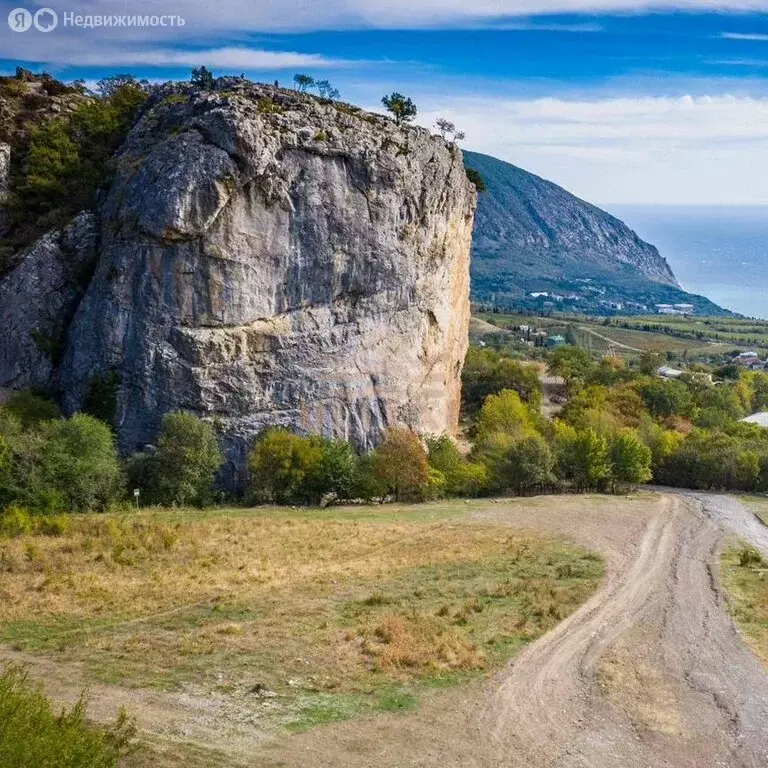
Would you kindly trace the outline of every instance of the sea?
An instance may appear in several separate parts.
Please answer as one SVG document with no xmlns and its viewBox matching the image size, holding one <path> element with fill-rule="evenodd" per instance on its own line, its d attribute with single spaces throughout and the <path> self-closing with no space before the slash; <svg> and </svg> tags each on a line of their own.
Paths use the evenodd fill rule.
<svg viewBox="0 0 768 768">
<path fill-rule="evenodd" d="M 706 296 L 721 306 L 744 315 L 768 320 L 768 207 L 615 206 L 605 208 L 637 232 L 641 238 L 655 245 L 671 266 L 679 282 L 686 291 Z"/>
</svg>

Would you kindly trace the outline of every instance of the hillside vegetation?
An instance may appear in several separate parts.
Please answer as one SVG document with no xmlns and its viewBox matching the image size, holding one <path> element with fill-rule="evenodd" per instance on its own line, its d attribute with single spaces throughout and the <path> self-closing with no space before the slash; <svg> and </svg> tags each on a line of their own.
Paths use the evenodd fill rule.
<svg viewBox="0 0 768 768">
<path fill-rule="evenodd" d="M 715 315 L 730 314 L 704 297 L 688 294 L 679 287 L 670 267 L 655 247 L 645 242 L 625 224 L 599 208 L 577 198 L 560 187 L 501 160 L 473 152 L 465 152 L 465 164 L 480 174 L 488 190 L 479 195 L 472 245 L 472 289 L 475 302 L 503 308 L 541 309 L 548 305 L 572 311 L 606 315 L 613 314 L 618 303 L 631 314 L 652 311 L 656 303 L 692 303 L 697 313 Z"/>
</svg>

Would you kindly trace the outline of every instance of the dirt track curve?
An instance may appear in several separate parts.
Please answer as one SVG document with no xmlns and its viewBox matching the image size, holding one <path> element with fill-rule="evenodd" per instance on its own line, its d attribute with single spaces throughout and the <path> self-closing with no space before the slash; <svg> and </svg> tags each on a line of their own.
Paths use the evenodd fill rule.
<svg viewBox="0 0 768 768">
<path fill-rule="evenodd" d="M 768 553 L 768 530 L 734 498 L 699 494 L 665 492 L 655 497 L 618 503 L 602 498 L 567 497 L 493 504 L 472 519 L 569 536 L 604 553 L 608 574 L 602 588 L 575 614 L 525 650 L 502 671 L 486 682 L 429 696 L 414 714 L 377 716 L 327 726 L 267 744 L 258 729 L 235 728 L 226 710 L 207 700 L 94 686 L 95 717 L 111 717 L 117 704 L 127 704 L 151 740 L 173 756 L 175 741 L 193 741 L 218 753 L 210 766 L 298 766 L 310 768 L 418 768 L 768 768 L 768 673 L 743 642 L 727 613 L 717 574 L 718 555 L 728 535 L 732 532 Z M 59 699 L 78 690 L 54 661 L 26 658 Z"/>
<path fill-rule="evenodd" d="M 597 520 L 585 520 L 580 536 L 607 553 L 610 574 L 601 590 L 580 610 L 517 657 L 502 674 L 460 702 L 456 696 L 432 703 L 416 717 L 369 720 L 368 728 L 345 723 L 301 738 L 259 765 L 368 766 L 451 766 L 556 768 L 765 768 L 768 764 L 768 673 L 743 643 L 726 611 L 716 572 L 718 555 L 726 533 L 732 531 L 768 552 L 768 533 L 743 506 L 731 498 L 688 494 L 663 495 L 628 543 L 607 526 L 600 531 Z M 499 509 L 493 522 L 505 516 Z"/>
</svg>

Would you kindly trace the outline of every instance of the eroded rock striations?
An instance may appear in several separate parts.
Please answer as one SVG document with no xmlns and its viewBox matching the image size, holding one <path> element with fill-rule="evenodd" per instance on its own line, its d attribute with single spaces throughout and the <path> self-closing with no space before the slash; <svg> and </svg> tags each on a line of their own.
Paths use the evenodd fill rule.
<svg viewBox="0 0 768 768">
<path fill-rule="evenodd" d="M 94 379 L 118 381 L 116 424 L 122 449 L 129 452 L 154 439 L 164 413 L 181 408 L 215 420 L 234 466 L 242 466 L 249 441 L 265 424 L 280 424 L 350 440 L 365 448 L 375 443 L 387 425 L 407 425 L 423 433 L 450 432 L 456 428 L 469 315 L 469 254 L 475 199 L 459 150 L 420 128 L 400 128 L 385 118 L 292 92 L 231 79 L 210 93 L 177 86 L 158 93 L 121 150 L 116 178 L 100 211 L 101 229 L 97 267 L 67 333 L 57 382 L 67 411 L 80 409 Z M 0 386 L 38 385 L 44 368 L 25 362 L 34 349 L 29 319 L 0 359 Z M 21 297 L 32 289 L 24 287 L 20 269 L 34 274 L 35 248 L 56 248 L 54 233 L 36 244 L 3 286 Z M 16 380 L 7 374 L 19 366 L 37 373 Z"/>
<path fill-rule="evenodd" d="M 2 332 L 0 343 L 0 388 L 15 389 L 29 388 L 52 391 L 57 387 L 57 368 L 66 340 L 66 331 L 83 295 L 97 258 L 98 228 L 95 215 L 84 211 L 67 227 L 47 233 L 21 255 L 20 264 L 0 282 L 0 328 Z"/>
</svg>

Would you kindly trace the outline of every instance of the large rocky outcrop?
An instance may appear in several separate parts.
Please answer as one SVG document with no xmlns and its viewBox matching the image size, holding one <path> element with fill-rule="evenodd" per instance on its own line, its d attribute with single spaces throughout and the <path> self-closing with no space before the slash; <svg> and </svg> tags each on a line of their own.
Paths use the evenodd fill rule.
<svg viewBox="0 0 768 768">
<path fill-rule="evenodd" d="M 408 425 L 421 432 L 442 433 L 456 428 L 469 315 L 469 253 L 475 197 L 458 149 L 418 128 L 400 128 L 387 119 L 283 90 L 231 80 L 210 93 L 175 89 L 159 94 L 131 134 L 120 155 L 117 176 L 102 209 L 101 243 L 97 269 L 68 333 L 59 383 L 69 412 L 81 407 L 94 376 L 118 381 L 116 423 L 122 450 L 130 451 L 153 439 L 164 413 L 183 408 L 214 419 L 236 465 L 251 438 L 266 424 L 279 424 L 348 439 L 367 448 L 389 424 Z"/>
<path fill-rule="evenodd" d="M 98 228 L 94 214 L 83 212 L 66 228 L 47 233 L 21 255 L 19 263 L 0 283 L 0 388 L 16 389 L 31 388 L 52 391 L 56 385 L 56 370 L 65 342 L 67 328 L 85 291 L 97 257 Z"/>
</svg>

